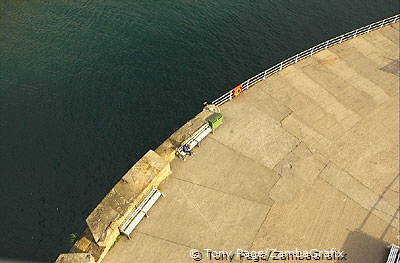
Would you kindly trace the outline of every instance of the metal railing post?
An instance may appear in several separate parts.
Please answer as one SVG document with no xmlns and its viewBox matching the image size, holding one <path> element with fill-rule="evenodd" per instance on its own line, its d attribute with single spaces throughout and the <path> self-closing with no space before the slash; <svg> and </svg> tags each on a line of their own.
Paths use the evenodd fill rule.
<svg viewBox="0 0 400 263">
<path fill-rule="evenodd" d="M 283 65 L 283 61 L 282 63 L 281 61 L 279 70 L 282 70 Z"/>
<path fill-rule="evenodd" d="M 340 39 L 340 42 L 338 43 L 342 43 L 343 42 L 344 34 L 343 34 Z"/>
<path fill-rule="evenodd" d="M 367 32 L 370 32 L 372 27 L 372 24 L 370 24 L 368 28 Z"/>
<path fill-rule="evenodd" d="M 358 34 L 358 29 L 357 29 L 354 34 L 352 38 L 356 37 Z"/>
<path fill-rule="evenodd" d="M 295 63 L 299 62 L 298 61 L 299 54 L 296 55 Z"/>
<path fill-rule="evenodd" d="M 265 80 L 266 76 L 267 69 L 266 71 L 265 69 L 263 76 L 263 80 Z"/>
</svg>

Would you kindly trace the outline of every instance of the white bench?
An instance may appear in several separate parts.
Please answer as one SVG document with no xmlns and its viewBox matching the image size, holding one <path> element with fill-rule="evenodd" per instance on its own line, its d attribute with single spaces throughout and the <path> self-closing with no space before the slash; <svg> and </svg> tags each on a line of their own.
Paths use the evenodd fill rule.
<svg viewBox="0 0 400 263">
<path fill-rule="evenodd" d="M 199 146 L 200 142 L 201 141 L 209 134 L 212 132 L 212 129 L 208 123 L 206 123 L 203 125 L 186 140 L 185 140 L 177 150 L 177 153 L 178 157 L 184 160 L 185 156 L 189 153 L 186 153 L 183 149 L 183 145 L 187 145 L 189 150 L 192 150 L 195 146 Z"/>
<path fill-rule="evenodd" d="M 400 248 L 396 245 L 392 244 L 390 247 L 390 249 L 388 257 L 386 263 L 399 263 L 400 261 Z"/>
<path fill-rule="evenodd" d="M 143 218 L 144 216 L 148 216 L 148 212 L 158 199 L 163 195 L 157 188 L 153 187 L 149 194 L 147 196 L 131 214 L 127 220 L 120 226 L 120 232 L 124 234 L 130 239 L 130 235 L 132 232 Z"/>
</svg>

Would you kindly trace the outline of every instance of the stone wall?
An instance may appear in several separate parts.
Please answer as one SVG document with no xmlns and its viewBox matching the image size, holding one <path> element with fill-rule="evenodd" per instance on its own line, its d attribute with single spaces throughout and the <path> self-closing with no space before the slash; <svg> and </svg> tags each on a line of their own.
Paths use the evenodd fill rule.
<svg viewBox="0 0 400 263">
<path fill-rule="evenodd" d="M 76 262 L 83 263 L 95 263 L 95 261 L 92 255 L 88 253 L 74 253 L 72 254 L 60 254 L 57 260 L 57 263 L 78 263 Z"/>
<path fill-rule="evenodd" d="M 86 219 L 87 228 L 81 235 L 78 241 L 74 244 L 69 253 L 65 254 L 60 254 L 55 263 L 97 263 L 101 262 L 120 234 L 119 228 L 135 208 L 147 195 L 151 191 L 152 187 L 157 187 L 171 174 L 170 163 L 175 157 L 176 150 L 181 144 L 186 139 L 205 123 L 205 120 L 216 108 L 208 106 L 205 109 L 175 132 L 154 151 L 150 150 L 136 163 L 132 167 L 110 191 L 90 214 Z"/>
</svg>

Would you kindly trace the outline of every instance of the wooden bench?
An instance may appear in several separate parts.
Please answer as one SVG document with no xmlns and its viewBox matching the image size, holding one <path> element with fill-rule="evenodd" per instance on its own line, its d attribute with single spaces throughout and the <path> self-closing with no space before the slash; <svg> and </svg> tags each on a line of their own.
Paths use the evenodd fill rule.
<svg viewBox="0 0 400 263">
<path fill-rule="evenodd" d="M 148 212 L 158 199 L 163 195 L 157 188 L 153 187 L 149 194 L 147 196 L 131 214 L 128 218 L 120 227 L 120 232 L 125 235 L 130 239 L 130 235 L 132 232 L 143 218 L 144 216 L 148 216 Z"/>
<path fill-rule="evenodd" d="M 199 146 L 200 142 L 201 141 L 209 134 L 212 132 L 212 129 L 208 123 L 205 123 L 186 140 L 185 140 L 177 150 L 176 154 L 180 159 L 185 160 L 186 155 L 189 155 L 183 150 L 183 146 L 187 145 L 189 150 L 191 151 L 195 146 Z"/>
</svg>

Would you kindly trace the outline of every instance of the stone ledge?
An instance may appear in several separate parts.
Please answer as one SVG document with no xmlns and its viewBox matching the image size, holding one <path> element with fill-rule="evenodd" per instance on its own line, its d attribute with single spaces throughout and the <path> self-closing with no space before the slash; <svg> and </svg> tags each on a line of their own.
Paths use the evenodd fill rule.
<svg viewBox="0 0 400 263">
<path fill-rule="evenodd" d="M 84 232 L 81 237 L 74 245 L 71 249 L 69 254 L 61 254 L 58 259 L 57 263 L 70 263 L 68 262 L 84 263 L 88 254 L 91 261 L 86 262 L 101 262 L 120 234 L 119 227 L 136 207 L 147 195 L 151 191 L 152 187 L 158 187 L 171 173 L 170 165 L 162 157 L 150 149 L 121 179 L 110 191 L 90 214 L 86 220 L 88 227 Z"/>
<path fill-rule="evenodd" d="M 157 187 L 160 182 L 160 179 L 164 179 L 171 173 L 169 164 L 156 153 L 154 151 L 150 150 L 133 166 L 111 190 L 92 212 L 86 220 L 88 227 L 94 238 L 94 241 L 100 244 L 103 241 L 107 239 L 107 231 L 118 229 L 111 223 L 115 222 L 120 226 L 127 216 L 141 200 L 144 194 L 144 192 L 153 186 Z"/>
<path fill-rule="evenodd" d="M 69 253 L 67 254 L 60 254 L 57 259 L 56 262 L 57 263 L 95 263 L 95 261 L 92 255 L 88 253 Z"/>
<path fill-rule="evenodd" d="M 105 247 L 102 247 L 97 244 L 94 240 L 92 235 L 89 229 L 87 228 L 82 234 L 80 238 L 75 243 L 69 252 L 70 253 L 74 254 L 75 253 L 88 253 L 92 255 L 94 259 L 94 262 L 100 262 L 99 259 L 103 257 L 104 257 Z"/>
<path fill-rule="evenodd" d="M 180 147 L 182 142 L 188 138 L 206 122 L 206 118 L 210 115 L 215 111 L 219 111 L 217 107 L 213 105 L 209 105 L 202 110 L 202 111 L 176 131 L 154 151 L 159 154 L 165 161 L 170 162 L 175 158 L 175 154 L 176 150 Z"/>
</svg>

